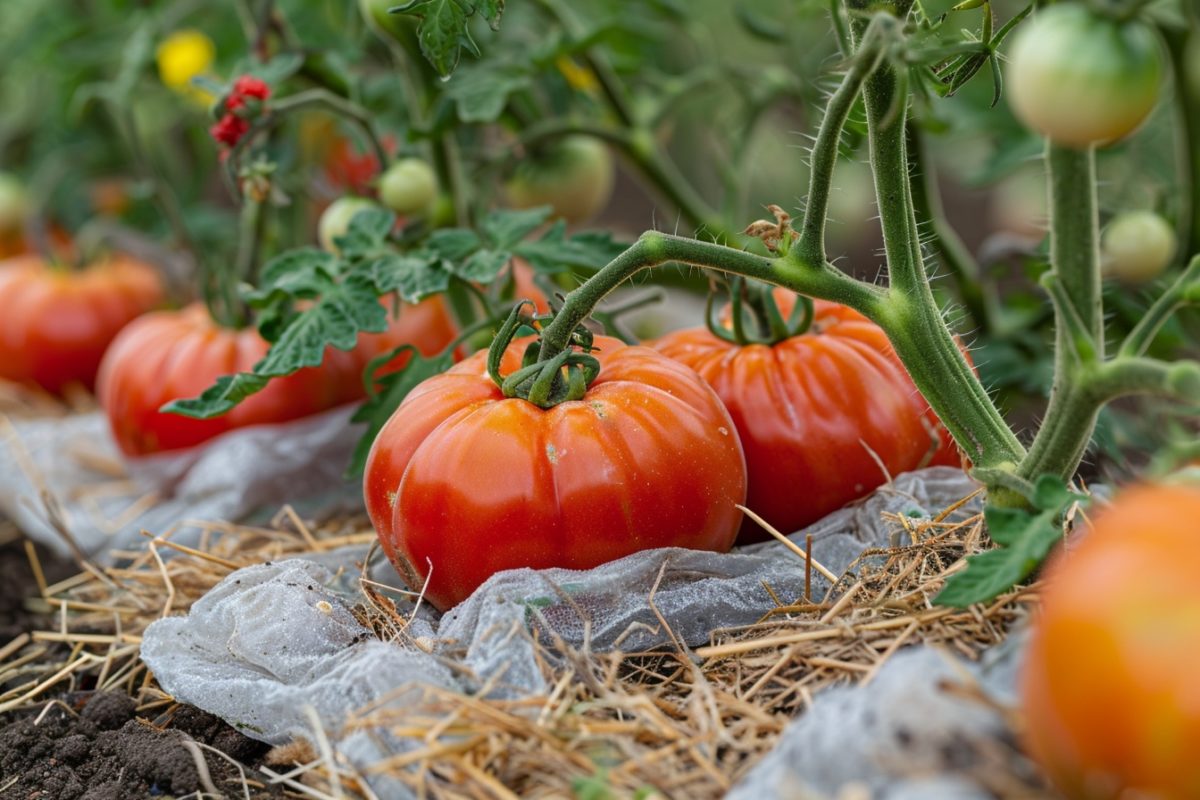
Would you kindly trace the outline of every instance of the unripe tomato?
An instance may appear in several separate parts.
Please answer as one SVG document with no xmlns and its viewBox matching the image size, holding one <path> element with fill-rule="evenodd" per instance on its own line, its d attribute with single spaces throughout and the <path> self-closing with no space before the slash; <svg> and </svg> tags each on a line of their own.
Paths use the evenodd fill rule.
<svg viewBox="0 0 1200 800">
<path fill-rule="evenodd" d="M 379 208 L 378 204 L 366 198 L 347 196 L 339 198 L 330 204 L 322 214 L 318 222 L 318 240 L 322 248 L 330 252 L 337 253 L 338 249 L 334 241 L 336 238 L 344 235 L 355 215 L 361 211 Z"/>
<path fill-rule="evenodd" d="M 152 267 L 121 255 L 91 265 L 80 271 L 51 268 L 37 256 L 21 256 L 0 263 L 0 378 L 39 386 L 52 393 L 61 393 L 70 383 L 92 389 L 101 359 L 111 340 L 132 320 L 162 303 L 165 293 L 159 273 Z"/>
<path fill-rule="evenodd" d="M 29 212 L 29 203 L 24 186 L 20 179 L 8 173 L 0 172 L 0 234 L 20 233 Z"/>
<path fill-rule="evenodd" d="M 383 204 L 398 214 L 405 216 L 424 216 L 430 214 L 437 199 L 438 183 L 436 175 L 431 167 L 423 160 L 416 158 L 405 158 L 394 163 L 386 170 L 379 180 L 378 191 Z"/>
<path fill-rule="evenodd" d="M 1150 211 L 1134 211 L 1124 213 L 1115 218 L 1106 229 L 1102 238 L 1102 264 L 1104 275 L 1132 284 L 1146 283 L 1160 276 L 1171 262 L 1175 254 L 1177 241 L 1174 229 L 1159 215 Z"/>
<path fill-rule="evenodd" d="M 1080 148 L 1117 141 L 1137 129 L 1156 106 L 1164 69 L 1160 44 L 1152 28 L 1139 20 L 1120 22 L 1090 10 L 1085 4 L 1071 2 L 1040 9 L 1036 17 L 1019 32 L 1010 51 L 1006 85 L 1010 106 L 1026 126 L 1062 145 Z"/>
<path fill-rule="evenodd" d="M 97 391 L 117 444 L 127 457 L 190 448 L 228 431 L 250 425 L 280 423 L 308 416 L 364 397 L 363 372 L 369 360 L 402 344 L 412 344 L 424 355 L 438 354 L 456 335 L 453 324 L 440 298 L 431 298 L 417 305 L 405 305 L 385 333 L 361 335 L 355 348 L 349 351 L 327 348 L 322 364 L 276 379 L 223 416 L 205 420 L 160 412 L 161 407 L 172 400 L 195 396 L 214 383 L 219 376 L 250 370 L 267 352 L 268 344 L 254 328 L 232 329 L 217 325 L 202 305 L 145 315 L 122 331 L 103 358 Z M 409 359 L 406 353 L 387 367 L 396 369 Z"/>
<path fill-rule="evenodd" d="M 588 221 L 605 209 L 611 197 L 615 178 L 615 169 L 611 153 L 605 143 L 593 137 L 572 134 L 555 143 L 536 157 L 520 163 L 506 186 L 507 204 L 518 209 L 548 205 L 553 207 L 555 217 L 560 217 L 572 224 Z"/>
<path fill-rule="evenodd" d="M 784 534 L 794 532 L 874 490 L 888 479 L 879 462 L 892 476 L 925 465 L 962 465 L 956 446 L 909 378 L 881 328 L 846 306 L 814 300 L 814 322 L 807 332 L 770 346 L 762 344 L 737 345 L 720 339 L 704 327 L 670 333 L 650 346 L 696 370 L 721 398 L 734 421 L 745 450 L 749 481 L 747 506 Z M 761 527 L 747 518 L 742 528 L 742 542 L 766 539 Z"/>
<path fill-rule="evenodd" d="M 1084 800 L 1114 800 L 1133 797 L 1182 800 L 1200 797 L 1200 683 L 1197 679 L 1200 642 L 1200 486 L 1183 484 L 1139 487 L 1125 491 L 1097 515 L 1077 546 L 1055 556 L 1046 572 L 1042 608 L 1023 667 L 1020 689 L 1029 749 L 1067 796 Z"/>
<path fill-rule="evenodd" d="M 364 480 L 365 501 L 385 552 L 411 587 L 419 591 L 428 577 L 427 599 L 443 611 L 462 601 L 495 572 L 523 567 L 587 569 L 644 549 L 673 546 L 726 552 L 732 546 L 742 514 L 734 507 L 745 498 L 745 466 L 735 430 L 719 399 L 691 370 L 644 347 L 628 347 L 614 338 L 596 337 L 602 371 L 582 400 L 565 402 L 546 411 L 520 398 L 505 398 L 485 370 L 487 352 L 479 352 L 443 374 L 423 382 L 411 392 L 379 434 L 369 455 Z M 504 354 L 502 375 L 517 370 L 528 339 L 513 343 Z"/>
</svg>

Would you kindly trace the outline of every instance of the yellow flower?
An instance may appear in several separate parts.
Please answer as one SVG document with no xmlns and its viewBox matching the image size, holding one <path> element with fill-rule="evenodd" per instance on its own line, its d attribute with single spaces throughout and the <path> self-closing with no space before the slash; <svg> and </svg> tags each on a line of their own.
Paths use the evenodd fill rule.
<svg viewBox="0 0 1200 800">
<path fill-rule="evenodd" d="M 160 43 L 156 51 L 156 57 L 159 74 L 164 84 L 177 92 L 204 104 L 210 104 L 214 98 L 210 93 L 193 85 L 191 79 L 208 73 L 215 57 L 215 47 L 211 39 L 202 32 L 192 29 L 182 29 L 171 34 Z"/>
<path fill-rule="evenodd" d="M 555 65 L 573 89 L 587 93 L 596 90 L 598 86 L 598 80 L 589 67 L 582 66 L 567 56 L 561 56 L 556 59 Z"/>
</svg>

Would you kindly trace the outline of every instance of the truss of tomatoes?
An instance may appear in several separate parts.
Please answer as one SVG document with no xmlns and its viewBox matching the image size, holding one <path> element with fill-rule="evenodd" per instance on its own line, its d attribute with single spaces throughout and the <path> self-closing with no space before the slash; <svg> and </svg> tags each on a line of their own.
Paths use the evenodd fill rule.
<svg viewBox="0 0 1200 800">
<path fill-rule="evenodd" d="M 355 348 L 349 351 L 327 348 L 323 363 L 271 381 L 265 389 L 249 397 L 225 415 L 210 419 L 197 419 L 159 411 L 168 402 L 197 395 L 224 375 L 250 370 L 266 354 L 269 344 L 252 328 L 232 329 L 218 325 L 202 305 L 147 314 L 125 328 L 105 353 L 98 380 L 98 396 L 106 412 L 115 441 L 126 456 L 134 457 L 194 447 L 230 430 L 253 425 L 289 422 L 364 398 L 363 371 L 370 360 L 401 345 L 411 344 L 424 355 L 436 355 L 456 337 L 454 324 L 440 299 L 432 298 L 416 305 L 405 305 L 384 333 L 361 335 Z M 404 354 L 383 370 L 399 369 L 407 358 Z"/>
</svg>

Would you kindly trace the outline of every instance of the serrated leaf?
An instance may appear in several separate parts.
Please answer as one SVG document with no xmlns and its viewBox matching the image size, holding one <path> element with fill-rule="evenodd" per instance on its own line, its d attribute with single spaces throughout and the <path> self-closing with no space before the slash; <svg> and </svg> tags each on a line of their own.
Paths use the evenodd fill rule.
<svg viewBox="0 0 1200 800">
<path fill-rule="evenodd" d="M 475 10 L 475 4 L 467 0 L 412 0 L 408 3 L 389 9 L 389 13 L 408 14 L 422 18 L 417 33 L 422 54 L 442 77 L 448 77 L 458 65 L 463 48 L 477 56 L 479 51 L 470 34 L 468 20 Z"/>
<path fill-rule="evenodd" d="M 482 233 L 494 249 L 508 249 L 517 245 L 549 218 L 553 210 L 551 206 L 540 206 L 534 208 L 519 210 L 501 210 L 493 212 L 483 219 L 480 225 Z"/>
<path fill-rule="evenodd" d="M 386 246 L 388 238 L 395 225 L 396 217 L 390 210 L 379 207 L 359 210 L 352 218 L 344 235 L 334 238 L 334 242 L 345 259 L 353 259 L 373 255 Z"/>
<path fill-rule="evenodd" d="M 499 30 L 500 21 L 505 5 L 505 0 L 478 0 L 478 11 L 488 23 L 493 31 Z"/>
<path fill-rule="evenodd" d="M 1079 499 L 1083 499 L 1083 496 L 1072 492 L 1062 479 L 1050 474 L 1041 475 L 1035 482 L 1032 501 L 1039 510 L 1058 513 L 1073 501 Z"/>
<path fill-rule="evenodd" d="M 565 234 L 565 223 L 560 220 L 538 240 L 523 242 L 513 248 L 514 253 L 528 261 L 536 270 L 544 272 L 562 272 L 574 266 L 598 269 L 606 265 L 627 249 L 627 245 L 615 241 L 610 234 L 602 232 L 588 232 L 574 235 L 568 239 Z"/>
<path fill-rule="evenodd" d="M 356 412 L 351 421 L 365 423 L 367 427 L 357 444 L 348 472 L 351 477 L 361 475 L 371 446 L 380 430 L 413 388 L 428 378 L 443 372 L 453 364 L 453 351 L 449 348 L 433 358 L 427 358 L 411 345 L 404 345 L 391 352 L 375 358 L 368 365 L 364 377 L 370 397 Z M 376 379 L 378 370 L 402 357 L 406 352 L 411 356 L 403 368 Z"/>
<path fill-rule="evenodd" d="M 161 411 L 199 419 L 206 419 L 219 416 L 231 410 L 244 399 L 262 390 L 269 381 L 268 377 L 247 373 L 237 373 L 219 377 L 215 384 L 194 398 L 176 400 L 164 405 Z"/>
<path fill-rule="evenodd" d="M 281 294 L 288 297 L 314 297 L 333 284 L 337 273 L 337 258 L 330 253 L 314 248 L 303 248 L 283 253 L 270 260 L 263 268 L 259 289 L 245 293 L 245 297 L 252 307 L 263 307 Z"/>
<path fill-rule="evenodd" d="M 511 251 L 478 250 L 465 261 L 450 267 L 453 274 L 464 280 L 480 283 L 490 283 L 508 263 L 512 257 Z"/>
<path fill-rule="evenodd" d="M 297 315 L 283 331 L 266 355 L 253 369 L 257 375 L 278 376 L 287 375 L 303 367 L 320 365 L 327 347 L 348 350 L 355 346 L 360 332 L 382 332 L 387 327 L 387 312 L 381 304 L 372 284 L 359 276 L 351 276 L 324 293 L 312 307 Z"/>
<path fill-rule="evenodd" d="M 499 118 L 512 94 L 530 88 L 533 80 L 523 66 L 515 64 L 501 64 L 487 62 L 459 70 L 446 86 L 445 95 L 455 102 L 458 116 L 463 122 L 474 123 L 493 122 Z"/>
<path fill-rule="evenodd" d="M 428 238 L 427 243 L 428 248 L 447 261 L 454 263 L 463 261 L 482 246 L 482 242 L 478 235 L 471 230 L 454 228 L 434 231 Z"/>
<path fill-rule="evenodd" d="M 380 293 L 397 291 L 406 302 L 415 303 L 431 295 L 445 291 L 449 284 L 450 273 L 446 268 L 444 260 L 437 254 L 427 251 L 415 251 L 407 254 L 394 253 L 378 257 L 366 263 L 352 274 L 362 275 L 372 283 Z"/>
<path fill-rule="evenodd" d="M 1006 508 L 989 505 L 983 510 L 988 532 L 993 541 L 998 544 L 1004 546 L 1015 544 L 1025 532 L 1030 522 L 1030 515 L 1025 511 L 1015 508 Z"/>
</svg>

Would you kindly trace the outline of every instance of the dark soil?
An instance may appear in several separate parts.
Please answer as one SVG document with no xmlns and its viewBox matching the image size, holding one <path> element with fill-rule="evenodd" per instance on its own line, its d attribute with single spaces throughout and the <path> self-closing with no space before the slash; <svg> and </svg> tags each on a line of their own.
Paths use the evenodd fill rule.
<svg viewBox="0 0 1200 800">
<path fill-rule="evenodd" d="M 160 721 L 136 716 L 134 700 L 120 693 L 100 693 L 86 698 L 76 713 L 57 703 L 39 719 L 34 710 L 0 728 L 0 797 L 4 800 L 113 800 L 184 795 L 216 789 L 226 797 L 244 797 L 243 781 L 237 766 L 201 748 L 212 785 L 206 788 L 192 753 L 183 743 L 189 739 L 214 747 L 242 764 L 258 764 L 270 747 L 247 738 L 217 718 L 190 706 L 177 706 Z M 244 776 L 252 798 L 283 797 L 283 790 L 270 786 L 248 767 Z"/>
<path fill-rule="evenodd" d="M 25 599 L 38 596 L 39 589 L 22 541 L 16 540 L 0 546 L 0 648 L 21 633 L 43 626 L 46 619 L 25 609 Z M 40 546 L 35 546 L 46 581 L 51 584 L 64 579 L 80 571 L 71 560 L 62 558 Z"/>
</svg>

